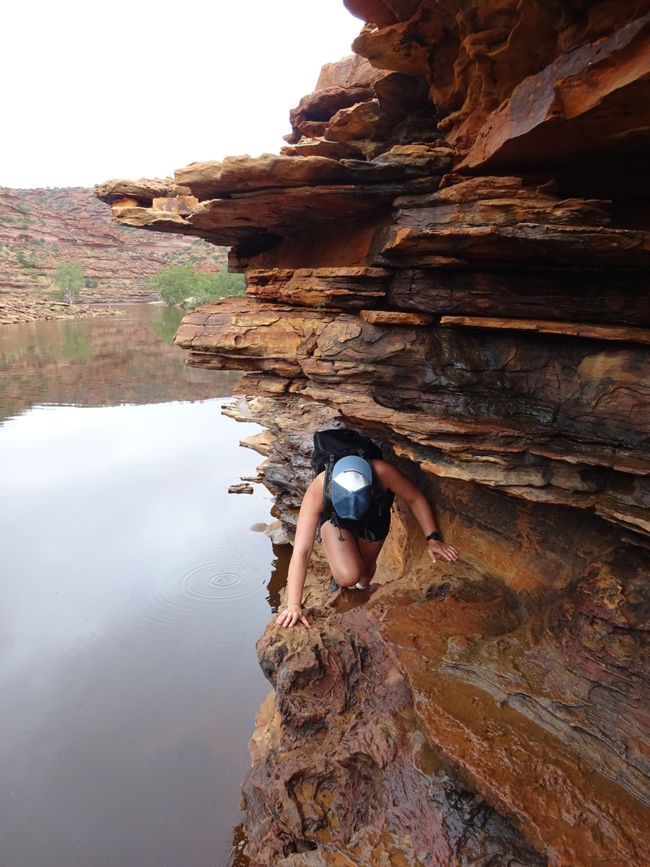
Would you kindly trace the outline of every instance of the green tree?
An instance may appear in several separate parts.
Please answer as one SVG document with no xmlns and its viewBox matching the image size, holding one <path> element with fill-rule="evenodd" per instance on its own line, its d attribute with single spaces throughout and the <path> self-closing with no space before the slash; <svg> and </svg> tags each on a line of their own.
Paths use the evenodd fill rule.
<svg viewBox="0 0 650 867">
<path fill-rule="evenodd" d="M 170 266 L 156 273 L 150 280 L 150 286 L 159 291 L 162 299 L 169 306 L 180 305 L 191 299 L 192 307 L 212 299 L 235 295 L 243 295 L 245 290 L 245 279 L 243 275 L 230 273 L 224 270 L 217 273 L 210 274 L 193 268 L 191 264 Z"/>
<path fill-rule="evenodd" d="M 215 298 L 230 296 L 244 295 L 246 283 L 244 275 L 236 273 L 231 273 L 226 270 L 223 270 L 214 275 L 209 275 L 211 279 L 208 291 L 208 297 Z"/>
<path fill-rule="evenodd" d="M 182 266 L 170 266 L 159 271 L 150 278 L 149 285 L 158 291 L 163 301 L 170 306 L 180 304 L 191 295 L 193 268 L 189 265 Z"/>
<path fill-rule="evenodd" d="M 84 284 L 85 277 L 83 265 L 79 262 L 72 262 L 62 261 L 57 264 L 54 276 L 54 282 L 57 288 L 54 296 L 68 303 L 69 305 L 78 301 L 80 291 Z"/>
</svg>

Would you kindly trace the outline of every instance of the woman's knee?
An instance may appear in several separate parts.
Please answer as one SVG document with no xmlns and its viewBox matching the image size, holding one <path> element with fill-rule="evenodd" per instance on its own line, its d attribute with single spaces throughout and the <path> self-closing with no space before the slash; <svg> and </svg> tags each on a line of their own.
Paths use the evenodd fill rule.
<svg viewBox="0 0 650 867">
<path fill-rule="evenodd" d="M 362 564 L 350 563 L 346 563 L 338 565 L 333 572 L 333 576 L 337 584 L 341 586 L 352 586 L 358 582 L 364 575 L 364 570 Z"/>
</svg>

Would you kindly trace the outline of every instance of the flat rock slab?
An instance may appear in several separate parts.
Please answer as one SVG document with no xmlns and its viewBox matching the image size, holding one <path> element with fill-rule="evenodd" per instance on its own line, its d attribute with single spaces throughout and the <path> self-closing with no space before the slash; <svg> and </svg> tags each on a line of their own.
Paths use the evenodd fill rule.
<svg viewBox="0 0 650 867">
<path fill-rule="evenodd" d="M 383 183 L 405 177 L 425 177 L 448 168 L 449 162 L 449 150 L 421 146 L 414 150 L 414 160 L 386 158 L 374 161 L 348 159 L 342 160 L 319 155 L 304 155 L 299 158 L 285 155 L 264 154 L 259 157 L 241 156 L 226 157 L 223 161 L 197 162 L 176 171 L 175 178 L 180 193 L 190 192 L 201 200 L 226 197 L 234 194 L 269 189 L 287 189 L 293 187 Z M 137 185 L 125 186 L 126 182 L 115 182 L 120 184 L 119 190 L 135 194 L 138 190 Z M 104 199 L 107 191 L 101 189 Z M 165 194 L 157 191 L 158 196 Z"/>
<path fill-rule="evenodd" d="M 431 224 L 418 226 L 401 226 L 397 224 L 388 231 L 382 252 L 385 257 L 403 260 L 415 265 L 425 262 L 432 256 L 460 256 L 475 262 L 545 264 L 551 259 L 559 264 L 606 265 L 623 265 L 627 267 L 644 267 L 650 263 L 650 237 L 647 231 L 594 226 L 576 226 L 522 222 L 506 225 Z"/>
<path fill-rule="evenodd" d="M 464 316 L 442 316 L 440 322 L 441 326 L 452 327 L 463 327 L 525 331 L 572 336 L 610 341 L 620 341 L 634 343 L 650 344 L 650 329 L 642 328 L 596 325 L 585 323 L 537 320 L 515 319 L 492 317 Z"/>
<path fill-rule="evenodd" d="M 254 490 L 251 484 L 244 483 L 238 483 L 228 486 L 228 493 L 233 494 L 253 494 Z"/>
<path fill-rule="evenodd" d="M 288 232 L 298 224 L 326 222 L 367 212 L 382 206 L 388 207 L 395 193 L 394 189 L 383 186 L 371 188 L 340 185 L 294 187 L 243 194 L 230 198 L 222 198 L 203 201 L 187 219 L 189 224 L 218 238 L 224 235 L 237 240 L 238 232 Z"/>
<path fill-rule="evenodd" d="M 371 324 L 384 325 L 413 326 L 426 326 L 430 325 L 435 321 L 434 317 L 430 315 L 417 313 L 382 310 L 361 310 L 359 314 L 361 319 Z"/>
<path fill-rule="evenodd" d="M 247 293 L 264 301 L 276 301 L 294 305 L 314 307 L 331 307 L 356 309 L 371 305 L 375 299 L 378 303 L 386 295 L 386 285 L 392 273 L 385 269 L 361 267 L 341 267 L 336 268 L 264 269 L 248 269 L 247 274 Z"/>
</svg>

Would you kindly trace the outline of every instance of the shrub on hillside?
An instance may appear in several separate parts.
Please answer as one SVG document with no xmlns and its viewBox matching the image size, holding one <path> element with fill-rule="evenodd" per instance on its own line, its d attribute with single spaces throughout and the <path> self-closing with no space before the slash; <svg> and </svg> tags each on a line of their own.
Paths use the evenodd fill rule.
<svg viewBox="0 0 650 867">
<path fill-rule="evenodd" d="M 62 261 L 57 264 L 54 276 L 54 281 L 56 288 L 54 297 L 64 301 L 69 305 L 78 301 L 80 292 L 84 285 L 85 274 L 83 265 L 79 262 L 74 262 Z"/>
</svg>

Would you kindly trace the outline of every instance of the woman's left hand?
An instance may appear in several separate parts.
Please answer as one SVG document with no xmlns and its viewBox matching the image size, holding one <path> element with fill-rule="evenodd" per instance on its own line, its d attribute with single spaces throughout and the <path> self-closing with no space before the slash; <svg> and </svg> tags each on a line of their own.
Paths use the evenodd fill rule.
<svg viewBox="0 0 650 867">
<path fill-rule="evenodd" d="M 275 623 L 286 628 L 291 628 L 298 622 L 302 623 L 305 627 L 310 628 L 310 623 L 304 614 L 303 614 L 301 606 L 297 604 L 287 605 L 286 609 L 279 614 L 275 621 Z"/>
<path fill-rule="evenodd" d="M 459 556 L 457 549 L 439 540 L 432 539 L 427 542 L 427 547 L 428 553 L 431 558 L 433 563 L 436 563 L 438 558 L 451 562 L 458 560 Z"/>
</svg>

